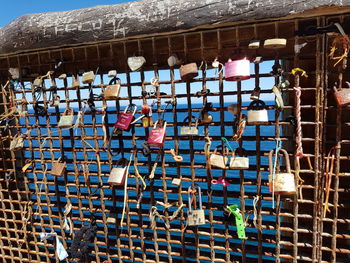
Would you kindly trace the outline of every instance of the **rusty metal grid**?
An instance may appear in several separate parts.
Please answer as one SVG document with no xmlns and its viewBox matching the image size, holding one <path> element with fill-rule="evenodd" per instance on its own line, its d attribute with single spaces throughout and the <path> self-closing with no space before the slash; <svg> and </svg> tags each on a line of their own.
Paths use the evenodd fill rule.
<svg viewBox="0 0 350 263">
<path fill-rule="evenodd" d="M 321 35 L 306 37 L 295 37 L 294 32 L 302 27 L 327 25 L 330 21 L 339 21 L 348 33 L 348 15 L 273 22 L 265 22 L 211 30 L 119 42 L 114 42 L 17 55 L 0 59 L 0 77 L 5 81 L 8 67 L 27 68 L 30 73 L 42 75 L 53 68 L 58 58 L 64 60 L 62 70 L 68 74 L 99 69 L 99 76 L 91 89 L 98 95 L 102 86 L 108 84 L 107 71 L 116 68 L 122 80 L 122 97 L 107 108 L 107 120 L 111 130 L 117 114 L 128 103 L 142 104 L 141 90 L 148 88 L 150 76 L 160 76 L 160 88 L 155 96 L 162 100 L 153 113 L 155 120 L 166 100 L 177 97 L 178 105 L 187 103 L 187 107 L 168 108 L 165 114 L 169 117 L 167 143 L 156 171 L 155 180 L 147 185 L 140 207 L 135 206 L 142 190 L 134 175 L 134 167 L 130 168 L 126 214 L 123 228 L 118 227 L 124 198 L 123 189 L 118 187 L 111 188 L 107 183 L 108 172 L 118 158 L 109 154 L 103 147 L 101 112 L 86 112 L 86 124 L 76 132 L 72 129 L 63 131 L 55 127 L 66 106 L 79 108 L 90 87 L 71 88 L 69 81 L 57 86 L 61 101 L 60 108 L 51 108 L 49 117 L 35 117 L 32 112 L 24 119 L 15 118 L 9 125 L 10 131 L 2 136 L 2 166 L 0 182 L 0 249 L 2 262 L 56 262 L 53 241 L 40 242 L 39 232 L 57 232 L 65 247 L 69 248 L 73 237 L 63 230 L 63 211 L 68 199 L 73 204 L 72 217 L 75 232 L 89 221 L 91 212 L 97 217 L 98 232 L 91 246 L 90 262 L 101 262 L 109 258 L 115 262 L 346 262 L 349 258 L 349 222 L 347 154 L 347 108 L 340 110 L 335 105 L 331 89 L 333 81 L 338 78 L 338 73 L 329 63 L 327 55 L 332 37 Z M 178 128 L 182 126 L 183 115 L 196 116 L 200 110 L 195 93 L 203 88 L 210 89 L 210 93 L 200 98 L 199 102 L 216 101 L 213 113 L 215 117 L 212 123 L 201 128 L 204 134 L 209 133 L 214 145 L 220 144 L 222 135 L 231 139 L 233 118 L 226 114 L 228 104 L 237 103 L 244 112 L 248 109 L 244 102 L 255 87 L 261 86 L 263 96 L 270 94 L 272 86 L 266 85 L 266 80 L 272 78 L 264 65 L 272 65 L 276 61 L 281 62 L 287 71 L 297 66 L 308 71 L 309 79 L 301 79 L 302 95 L 302 121 L 304 153 L 312 159 L 312 170 L 303 159 L 301 165 L 302 193 L 293 198 L 276 198 L 276 209 L 271 207 L 272 197 L 268 192 L 267 177 L 268 173 L 267 154 L 275 146 L 275 137 L 280 137 L 293 160 L 295 148 L 293 128 L 285 119 L 294 112 L 293 76 L 289 78 L 292 86 L 283 90 L 286 106 L 281 114 L 277 112 L 273 103 L 269 103 L 270 121 L 267 126 L 248 127 L 254 132 L 244 135 L 238 145 L 253 146 L 248 150 L 252 163 L 248 171 L 234 172 L 208 168 L 205 163 L 204 136 L 190 138 L 178 136 Z M 168 70 L 166 60 L 170 54 L 176 53 L 187 62 L 211 61 L 217 56 L 225 62 L 238 48 L 249 57 L 263 56 L 266 64 L 255 65 L 250 81 L 233 83 L 224 81 L 222 74 L 215 76 L 213 68 L 201 73 L 199 77 L 187 84 L 179 80 L 178 69 Z M 150 133 L 138 123 L 129 133 L 124 133 L 122 137 L 114 136 L 112 148 L 115 152 L 119 147 L 127 159 L 130 153 L 138 152 L 138 163 L 142 175 L 150 174 L 156 154 L 155 150 L 150 158 L 142 158 L 140 145 Z M 202 187 L 207 224 L 199 227 L 186 227 L 187 187 L 194 182 Z M 168 230 L 158 219 L 156 231 L 150 228 L 149 209 L 157 201 L 184 204 L 184 208 Z M 325 158 L 329 148 L 339 143 L 342 147 L 336 157 L 336 173 L 331 190 L 331 213 L 323 216 Z M 237 238 L 234 224 L 223 214 L 223 207 L 234 203 L 239 204 L 246 220 L 248 240 L 242 241 Z M 288 47 L 277 52 L 263 49 L 247 51 L 244 47 L 253 39 L 266 39 L 275 37 L 288 38 Z M 27 138 L 24 151 L 15 153 L 8 151 L 10 141 L 18 129 L 24 130 L 36 123 L 33 134 Z M 69 155 L 67 171 L 64 177 L 55 177 L 43 172 L 43 164 L 51 165 L 61 154 Z M 126 63 L 127 57 L 136 54 L 143 54 L 148 62 L 140 72 L 130 73 Z M 11 108 L 10 96 L 22 99 L 22 91 L 11 92 L 2 90 L 2 107 L 4 112 Z M 210 180 L 221 175 L 230 180 L 231 185 L 226 189 L 211 185 Z M 80 164 L 90 164 L 90 187 L 86 186 Z M 28 87 L 33 78 L 23 80 L 31 109 L 33 104 L 33 89 Z M 170 147 L 184 157 L 184 162 L 179 164 L 170 159 Z M 257 229 L 253 223 L 253 199 L 257 196 L 261 197 L 257 203 Z M 28 159 L 36 163 L 24 175 L 19 172 Z M 118 214 L 117 224 L 106 224 L 110 211 Z M 50 82 L 46 81 L 46 90 L 40 100 L 48 104 Z M 299 55 L 294 54 L 294 44 L 308 43 Z M 180 188 L 171 184 L 174 177 L 183 179 Z M 4 176 L 12 172 L 15 178 L 7 181 Z M 167 95 L 159 95 L 164 88 L 169 91 Z M 45 137 L 47 143 L 41 148 L 40 143 Z M 96 101 L 97 109 L 104 104 Z M 81 143 L 82 137 L 89 145 Z M 96 189 L 96 194 L 89 196 Z"/>
</svg>

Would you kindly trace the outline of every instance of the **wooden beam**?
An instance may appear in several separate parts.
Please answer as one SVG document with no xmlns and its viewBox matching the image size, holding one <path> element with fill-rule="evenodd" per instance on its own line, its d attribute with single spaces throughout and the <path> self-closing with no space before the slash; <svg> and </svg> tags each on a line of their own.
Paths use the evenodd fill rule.
<svg viewBox="0 0 350 263">
<path fill-rule="evenodd" d="M 55 12 L 27 15 L 18 18 L 6 26 L 0 29 L 0 54 L 4 54 L 28 50 L 74 45 L 83 43 L 112 40 L 142 35 L 157 34 L 213 25 L 255 20 L 283 18 L 282 17 L 299 15 L 319 7 L 333 6 L 339 9 L 350 4 L 350 0 L 271 0 L 267 1 L 255 0 L 193 0 L 189 1 L 177 0 L 144 0 L 140 1 L 107 6 L 102 6 L 62 12 Z"/>
</svg>

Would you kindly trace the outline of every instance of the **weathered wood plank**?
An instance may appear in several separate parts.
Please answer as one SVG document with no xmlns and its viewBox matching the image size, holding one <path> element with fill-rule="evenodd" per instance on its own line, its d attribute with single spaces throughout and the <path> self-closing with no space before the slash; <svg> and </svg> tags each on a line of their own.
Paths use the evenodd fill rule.
<svg viewBox="0 0 350 263">
<path fill-rule="evenodd" d="M 193 0 L 189 1 L 179 0 L 145 0 L 107 6 L 100 6 L 63 12 L 56 12 L 27 15 L 21 17 L 0 29 L 0 54 L 26 50 L 51 47 L 122 38 L 145 34 L 150 34 L 180 30 L 184 30 L 201 26 L 258 19 L 277 18 L 300 13 L 322 6 L 341 6 L 350 5 L 350 0 L 220 0 Z"/>
</svg>

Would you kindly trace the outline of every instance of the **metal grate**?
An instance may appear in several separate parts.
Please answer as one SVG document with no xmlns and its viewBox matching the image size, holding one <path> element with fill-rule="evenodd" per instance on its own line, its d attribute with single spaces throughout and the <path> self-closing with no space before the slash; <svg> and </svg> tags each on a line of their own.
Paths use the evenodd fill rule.
<svg viewBox="0 0 350 263">
<path fill-rule="evenodd" d="M 55 259 L 55 248 L 52 240 L 41 242 L 38 237 L 40 232 L 56 231 L 66 248 L 70 247 L 73 237 L 63 230 L 64 208 L 69 200 L 72 204 L 71 217 L 75 232 L 94 215 L 97 221 L 97 234 L 91 245 L 90 262 L 101 262 L 109 258 L 114 262 L 338 262 L 346 262 L 349 257 L 349 206 L 347 200 L 347 125 L 346 109 L 336 109 L 329 86 L 339 73 L 329 65 L 327 57 L 329 42 L 327 35 L 295 37 L 294 32 L 301 28 L 327 25 L 330 21 L 340 21 L 348 32 L 348 15 L 340 17 L 322 17 L 250 24 L 212 30 L 130 40 L 124 42 L 114 41 L 91 45 L 20 54 L 0 59 L 0 76 L 6 80 L 8 67 L 26 68 L 33 77 L 23 80 L 30 114 L 25 118 L 14 118 L 8 127 L 8 134 L 3 133 L 1 144 L 2 175 L 0 181 L 0 218 L 0 249 L 3 262 L 49 262 Z M 233 115 L 227 114 L 227 106 L 235 102 L 245 114 L 249 95 L 255 87 L 262 87 L 262 98 L 266 101 L 271 100 L 271 87 L 280 80 L 268 74 L 275 62 L 281 63 L 287 71 L 299 66 L 308 72 L 310 78 L 301 80 L 302 94 L 302 122 L 304 152 L 311 158 L 313 169 L 309 169 L 306 161 L 302 160 L 300 177 L 305 180 L 302 189 L 303 196 L 298 195 L 294 198 L 276 198 L 274 210 L 267 183 L 268 170 L 267 159 L 268 152 L 275 147 L 275 138 L 280 138 L 293 161 L 295 143 L 293 128 L 285 118 L 294 113 L 294 100 L 293 77 L 289 77 L 292 86 L 283 90 L 286 107 L 282 112 L 276 111 L 273 101 L 268 102 L 270 124 L 264 126 L 248 126 L 243 139 L 233 146 L 242 146 L 248 150 L 251 165 L 247 172 L 207 168 L 204 150 L 204 135 L 208 134 L 212 139 L 212 147 L 221 144 L 221 137 L 231 138 Z M 97 109 L 107 104 L 106 119 L 111 133 L 117 114 L 130 102 L 140 106 L 145 101 L 140 92 L 149 88 L 151 76 L 159 76 L 160 86 L 156 93 L 157 103 L 153 114 L 155 121 L 162 110 L 166 100 L 177 98 L 177 105 L 166 110 L 165 117 L 168 121 L 166 144 L 161 156 L 154 180 L 148 183 L 139 208 L 137 204 L 143 186 L 136 180 L 133 165 L 128 180 L 126 213 L 123 228 L 119 227 L 124 199 L 123 188 L 107 186 L 107 178 L 112 167 L 120 156 L 127 158 L 136 151 L 141 175 L 146 176 L 150 173 L 157 154 L 155 149 L 149 158 L 142 157 L 140 144 L 148 137 L 149 129 L 143 129 L 140 123 L 121 136 L 113 136 L 112 151 L 122 150 L 116 158 L 103 148 L 102 111 L 86 111 L 84 126 L 75 130 L 57 130 L 57 124 L 63 111 L 68 107 L 81 108 L 90 91 L 98 95 L 109 80 L 105 73 L 114 68 L 118 70 L 122 83 L 122 92 L 119 100 L 107 103 L 99 99 L 95 101 Z M 245 53 L 247 57 L 264 56 L 264 63 L 252 65 L 252 75 L 250 80 L 235 83 L 225 81 L 222 74 L 216 75 L 214 69 L 202 70 L 198 78 L 184 84 L 180 79 L 178 69 L 168 69 L 166 59 L 174 52 L 186 62 L 213 61 L 217 55 L 224 62 L 231 56 L 233 50 Z M 61 70 L 69 75 L 98 68 L 99 75 L 93 86 L 70 87 L 71 78 L 63 82 L 55 78 L 61 100 L 59 107 L 49 109 L 49 117 L 36 117 L 33 113 L 34 91 L 30 84 L 35 74 L 42 75 L 53 69 L 58 60 L 64 61 Z M 207 224 L 199 227 L 186 227 L 187 187 L 196 182 L 202 188 Z M 336 169 L 340 176 L 335 176 L 331 190 L 332 212 L 323 217 L 323 193 L 325 158 L 329 148 L 336 144 L 343 146 L 336 156 Z M 200 127 L 200 136 L 190 137 L 179 136 L 178 129 L 184 125 L 184 116 L 198 116 L 201 106 L 207 102 L 214 102 L 213 123 Z M 159 219 L 155 231 L 150 228 L 149 209 L 157 202 L 184 204 L 184 208 L 167 229 Z M 247 240 L 242 241 L 237 238 L 233 221 L 224 215 L 223 208 L 232 204 L 239 204 L 246 221 Z M 250 50 L 245 48 L 251 39 L 266 39 L 275 37 L 288 38 L 288 46 L 278 52 L 264 49 Z M 33 129 L 26 141 L 24 152 L 8 152 L 9 142 L 19 129 L 25 132 L 33 124 Z M 64 177 L 55 177 L 44 170 L 46 164 L 49 172 L 52 161 L 64 154 L 67 158 L 67 171 Z M 148 61 L 141 72 L 129 72 L 126 62 L 128 56 L 141 53 Z M 22 91 L 2 90 L 2 105 L 4 112 L 11 108 L 11 97 L 22 98 Z M 210 184 L 211 180 L 220 176 L 230 179 L 231 185 L 226 188 Z M 91 185 L 87 187 L 80 164 L 89 164 Z M 47 80 L 40 103 L 48 104 L 51 83 Z M 174 162 L 169 151 L 172 147 L 185 159 L 181 164 Z M 19 172 L 28 159 L 36 163 L 24 175 Z M 117 213 L 117 224 L 106 224 L 110 212 Z M 294 44 L 308 43 L 299 54 L 294 54 Z M 210 93 L 197 99 L 194 93 L 203 89 L 210 89 Z M 256 196 L 257 229 L 253 221 L 253 201 Z M 182 184 L 178 187 L 171 184 L 172 178 L 181 178 Z M 173 207 L 163 213 L 168 216 L 177 209 Z M 10 181 L 4 177 L 12 172 L 14 176 Z M 159 213 L 164 212 L 158 204 Z"/>
</svg>

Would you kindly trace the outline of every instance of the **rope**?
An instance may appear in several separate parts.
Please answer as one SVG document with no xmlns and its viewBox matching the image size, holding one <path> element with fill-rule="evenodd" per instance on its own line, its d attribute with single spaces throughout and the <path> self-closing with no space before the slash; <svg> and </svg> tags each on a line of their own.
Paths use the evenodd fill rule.
<svg viewBox="0 0 350 263">
<path fill-rule="evenodd" d="M 334 166 L 335 156 L 336 146 L 335 146 L 331 148 L 327 156 L 326 160 L 325 179 L 325 193 L 324 212 L 324 217 L 326 217 L 327 212 L 330 212 L 329 206 L 329 202 L 330 189 L 332 181 Z"/>
<path fill-rule="evenodd" d="M 260 196 L 255 196 L 253 202 L 254 215 L 253 219 L 253 223 L 255 228 L 258 228 L 257 223 L 257 210 L 256 206 L 260 199 Z"/>
<path fill-rule="evenodd" d="M 275 154 L 275 158 L 273 166 L 272 177 L 272 206 L 273 210 L 275 208 L 274 201 L 274 184 L 275 176 L 277 168 L 277 163 L 279 151 L 281 150 L 282 146 L 282 142 L 280 138 L 276 138 L 276 145 Z"/>
<path fill-rule="evenodd" d="M 301 158 L 300 159 L 304 157 L 302 143 L 302 138 L 301 119 L 301 88 L 299 87 L 294 87 L 294 89 L 296 92 L 296 104 L 295 111 L 297 123 L 296 132 L 296 141 L 297 145 L 296 154 L 295 154 L 297 158 Z"/>
</svg>

